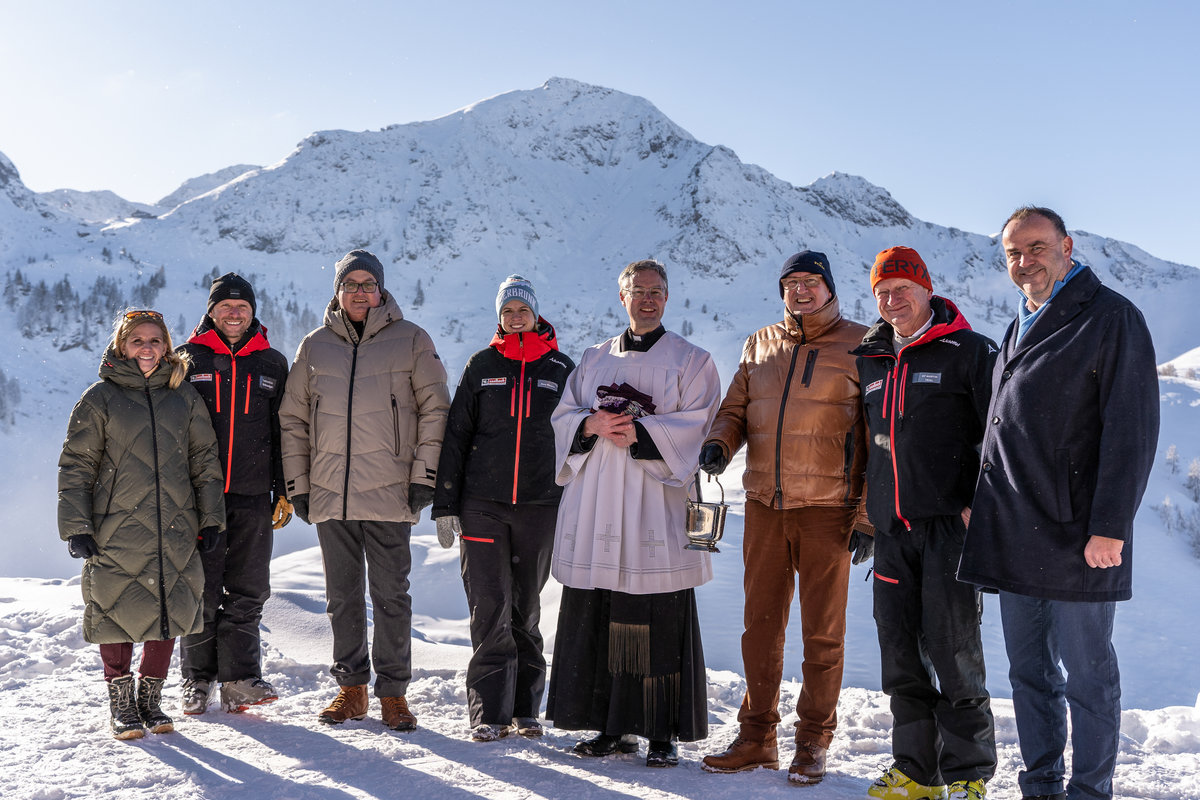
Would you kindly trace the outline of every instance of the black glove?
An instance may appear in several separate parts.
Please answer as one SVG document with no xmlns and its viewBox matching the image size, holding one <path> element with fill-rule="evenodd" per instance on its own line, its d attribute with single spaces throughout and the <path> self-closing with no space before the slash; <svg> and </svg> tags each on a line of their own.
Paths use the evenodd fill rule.
<svg viewBox="0 0 1200 800">
<path fill-rule="evenodd" d="M 728 465 L 728 459 L 725 455 L 723 446 L 716 441 L 705 443 L 700 452 L 699 463 L 699 468 L 711 475 L 721 475 Z"/>
<path fill-rule="evenodd" d="M 295 495 L 290 498 L 294 514 L 306 524 L 310 524 L 309 515 L 309 494 L 305 493 Z"/>
<path fill-rule="evenodd" d="M 873 557 L 874 543 L 874 537 L 870 534 L 857 530 L 853 530 L 849 542 L 848 550 L 852 554 L 852 564 L 857 565 Z"/>
<path fill-rule="evenodd" d="M 224 539 L 223 532 L 216 526 L 208 526 L 201 529 L 197 542 L 197 546 L 201 553 L 213 553 L 220 545 Z"/>
<path fill-rule="evenodd" d="M 418 516 L 421 510 L 432 505 L 434 497 L 434 488 L 422 484 L 414 483 L 410 485 L 408 503 L 411 511 Z"/>
<path fill-rule="evenodd" d="M 67 543 L 69 554 L 74 558 L 90 558 L 99 555 L 99 548 L 93 536 L 89 534 L 78 534 L 70 536 Z"/>
</svg>

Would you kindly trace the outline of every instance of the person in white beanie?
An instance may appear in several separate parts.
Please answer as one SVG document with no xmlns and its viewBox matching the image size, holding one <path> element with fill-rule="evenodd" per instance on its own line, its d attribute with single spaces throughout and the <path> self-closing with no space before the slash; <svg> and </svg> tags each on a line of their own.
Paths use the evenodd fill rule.
<svg viewBox="0 0 1200 800">
<path fill-rule="evenodd" d="M 520 275 L 511 275 L 500 285 L 496 300 L 498 327 L 488 347 L 474 354 L 466 364 L 452 403 L 442 447 L 432 512 L 442 546 L 451 547 L 458 534 L 462 574 L 471 614 L 470 625 L 473 649 L 466 677 L 472 740 L 489 741 L 504 737 L 513 729 L 522 736 L 539 737 L 544 730 L 537 719 L 545 684 L 546 665 L 539 628 L 541 591 L 548 579 L 557 512 L 562 490 L 554 481 L 554 439 L 550 419 L 575 363 L 558 349 L 554 328 L 538 314 L 538 300 L 531 284 Z"/>
</svg>

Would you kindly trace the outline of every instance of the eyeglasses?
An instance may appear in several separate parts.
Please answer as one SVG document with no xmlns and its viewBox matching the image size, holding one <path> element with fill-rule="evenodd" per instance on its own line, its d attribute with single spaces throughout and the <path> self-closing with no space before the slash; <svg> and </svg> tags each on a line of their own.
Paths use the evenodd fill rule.
<svg viewBox="0 0 1200 800">
<path fill-rule="evenodd" d="M 379 284 L 375 281 L 358 282 L 352 281 L 343 281 L 341 284 L 341 290 L 346 293 L 351 294 L 357 293 L 361 290 L 366 293 L 374 293 L 378 288 Z"/>
<path fill-rule="evenodd" d="M 653 288 L 647 289 L 639 288 L 623 289 L 623 294 L 630 297 L 639 302 L 647 298 L 656 301 L 660 301 L 666 298 L 666 290 L 659 288 Z"/>
<path fill-rule="evenodd" d="M 133 310 L 125 313 L 124 317 L 128 320 L 131 320 L 143 318 L 161 321 L 163 320 L 163 315 L 157 311 L 149 310 Z"/>
<path fill-rule="evenodd" d="M 817 289 L 824 283 L 824 278 L 817 276 L 811 276 L 801 279 L 787 278 L 782 281 L 782 285 L 785 291 L 797 291 L 801 288 L 811 291 Z"/>
</svg>

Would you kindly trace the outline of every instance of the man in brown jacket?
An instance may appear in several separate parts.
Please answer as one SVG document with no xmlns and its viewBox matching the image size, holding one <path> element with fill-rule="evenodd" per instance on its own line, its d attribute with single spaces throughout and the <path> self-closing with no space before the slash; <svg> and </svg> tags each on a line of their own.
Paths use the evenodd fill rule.
<svg viewBox="0 0 1200 800">
<path fill-rule="evenodd" d="M 802 690 L 797 702 L 796 752 L 787 777 L 797 784 L 817 784 L 825 774 L 826 754 L 836 727 L 836 711 L 843 671 L 846 604 L 850 565 L 868 557 L 872 542 L 862 502 L 866 459 L 865 429 L 855 357 L 848 352 L 860 343 L 867 327 L 842 318 L 827 257 L 817 251 L 803 251 L 785 261 L 778 284 L 786 310 L 784 321 L 762 328 L 747 339 L 740 364 L 702 450 L 699 464 L 707 473 L 720 474 L 743 442 L 747 445 L 745 529 L 743 543 L 745 605 L 742 650 L 747 689 L 739 714 L 740 734 L 725 752 L 704 758 L 705 771 L 726 773 L 779 765 L 776 735 L 786 627 L 798 576 L 804 654 Z"/>
<path fill-rule="evenodd" d="M 379 697 L 384 725 L 395 730 L 412 730 L 417 725 L 404 697 L 411 677 L 410 529 L 422 509 L 432 503 L 436 470 L 449 406 L 446 373 L 428 333 L 404 317 L 394 297 L 384 289 L 383 265 L 370 251 L 352 250 L 336 264 L 333 296 L 326 309 L 323 326 L 308 334 L 299 346 L 280 409 L 286 493 L 302 521 L 316 524 L 326 580 L 327 610 L 333 629 L 333 665 L 330 670 L 340 687 L 339 695 L 317 718 L 329 725 L 364 718 L 368 709 L 367 683 L 375 667 L 374 694 Z M 373 600 L 374 639 L 368 653 L 364 582 Z"/>
</svg>

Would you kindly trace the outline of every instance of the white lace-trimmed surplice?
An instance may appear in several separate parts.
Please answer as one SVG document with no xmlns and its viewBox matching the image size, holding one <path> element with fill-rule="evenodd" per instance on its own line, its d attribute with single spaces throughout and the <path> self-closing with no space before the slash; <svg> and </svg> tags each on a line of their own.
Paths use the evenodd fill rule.
<svg viewBox="0 0 1200 800">
<path fill-rule="evenodd" d="M 709 353 L 668 330 L 648 351 L 621 351 L 621 336 L 586 349 L 551 419 L 555 435 L 557 484 L 565 486 L 558 514 L 551 574 L 564 585 L 579 589 L 607 589 L 632 594 L 651 594 L 677 591 L 698 586 L 713 578 L 709 553 L 685 549 L 685 503 L 688 486 L 696 472 L 700 450 L 721 401 L 721 381 Z M 626 383 L 653 398 L 656 413 L 639 419 L 663 458 L 646 460 L 632 458 L 629 451 L 600 436 L 589 452 L 571 454 L 570 449 L 580 425 L 596 405 L 598 385 Z"/>
</svg>

